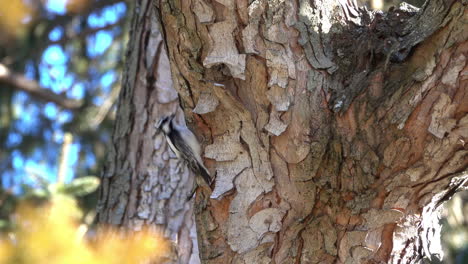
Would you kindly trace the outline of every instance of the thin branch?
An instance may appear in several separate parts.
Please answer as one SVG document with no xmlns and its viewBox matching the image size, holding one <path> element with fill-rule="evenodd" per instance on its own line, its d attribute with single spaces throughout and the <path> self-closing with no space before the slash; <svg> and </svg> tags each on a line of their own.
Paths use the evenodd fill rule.
<svg viewBox="0 0 468 264">
<path fill-rule="evenodd" d="M 109 96 L 99 108 L 96 115 L 95 116 L 91 121 L 90 123 L 90 127 L 94 129 L 98 127 L 109 113 L 112 107 L 117 99 L 120 93 L 121 87 L 119 83 L 118 85 L 112 89 L 112 90 Z"/>
<path fill-rule="evenodd" d="M 83 101 L 77 100 L 69 99 L 61 95 L 55 93 L 48 89 L 41 87 L 36 81 L 28 79 L 24 75 L 15 73 L 10 71 L 6 66 L 0 63 L 0 84 L 5 84 L 10 85 L 16 89 L 24 91 L 33 96 L 37 98 L 45 101 L 52 102 L 63 108 L 74 110 L 79 108 L 83 105 Z"/>
<path fill-rule="evenodd" d="M 71 144 L 73 140 L 73 135 L 68 132 L 64 134 L 62 149 L 59 158 L 59 162 L 57 177 L 57 183 L 61 183 L 61 184 L 65 183 L 65 176 L 68 166 L 68 160 L 70 149 Z"/>
</svg>

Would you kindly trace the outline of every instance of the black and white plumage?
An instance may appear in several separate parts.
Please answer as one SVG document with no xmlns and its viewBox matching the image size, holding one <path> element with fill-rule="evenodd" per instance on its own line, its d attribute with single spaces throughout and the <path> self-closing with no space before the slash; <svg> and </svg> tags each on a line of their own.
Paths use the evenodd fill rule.
<svg viewBox="0 0 468 264">
<path fill-rule="evenodd" d="M 211 184 L 211 177 L 201 158 L 201 148 L 196 137 L 187 127 L 178 125 L 174 121 L 174 114 L 161 119 L 156 126 L 157 132 L 162 131 L 164 134 L 169 146 L 179 159 L 187 163 L 188 167 L 197 175 L 201 176 L 206 183 L 210 186 Z"/>
</svg>

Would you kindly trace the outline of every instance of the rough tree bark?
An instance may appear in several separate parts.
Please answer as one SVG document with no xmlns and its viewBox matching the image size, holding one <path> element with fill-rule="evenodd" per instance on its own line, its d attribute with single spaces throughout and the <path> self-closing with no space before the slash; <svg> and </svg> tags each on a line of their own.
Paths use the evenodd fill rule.
<svg viewBox="0 0 468 264">
<path fill-rule="evenodd" d="M 101 221 L 127 226 L 149 223 L 167 224 L 173 213 L 172 202 L 185 209 L 183 219 L 189 219 L 189 205 L 175 201 L 167 170 L 167 155 L 158 137 L 152 134 L 155 118 L 166 111 L 175 111 L 178 102 L 174 93 L 157 93 L 159 80 L 160 52 L 164 48 L 153 36 L 160 16 L 168 50 L 174 84 L 186 119 L 205 147 L 205 163 L 216 177 L 215 189 L 208 200 L 198 194 L 195 209 L 201 260 L 207 263 L 417 263 L 425 256 L 439 254 L 437 213 L 440 204 L 458 190 L 466 187 L 468 160 L 468 71 L 466 63 L 468 52 L 467 1 L 439 0 L 428 1 L 420 10 L 405 5 L 385 13 L 373 13 L 357 7 L 354 1 L 310 0 L 142 0 L 137 3 L 136 18 L 147 22 L 134 28 L 128 72 L 125 78 L 111 158 L 104 174 Z"/>
<path fill-rule="evenodd" d="M 169 152 L 165 140 L 161 134 L 156 134 L 155 124 L 163 116 L 177 112 L 180 122 L 185 122 L 177 100 L 177 93 L 173 88 L 168 56 L 159 25 L 158 15 L 149 0 L 136 6 L 133 17 L 124 73 L 122 80 L 122 87 L 118 103 L 117 118 L 105 166 L 101 178 L 100 194 L 97 210 L 97 222 L 102 225 L 113 225 L 129 230 L 139 231 L 145 226 L 153 226 L 158 231 L 163 231 L 165 236 L 173 241 L 176 246 L 172 252 L 168 252 L 164 262 L 171 263 L 199 263 L 195 221 L 193 211 L 193 203 L 187 203 L 187 197 L 192 191 L 193 177 L 186 168 L 178 168 L 178 161 L 173 153 Z"/>
</svg>

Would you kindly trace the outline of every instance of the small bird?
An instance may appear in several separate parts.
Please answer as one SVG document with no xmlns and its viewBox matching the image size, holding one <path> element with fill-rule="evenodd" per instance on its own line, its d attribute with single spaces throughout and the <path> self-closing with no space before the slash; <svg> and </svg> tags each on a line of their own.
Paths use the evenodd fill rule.
<svg viewBox="0 0 468 264">
<path fill-rule="evenodd" d="M 195 136 L 187 127 L 178 125 L 174 121 L 175 114 L 164 117 L 157 123 L 156 128 L 158 133 L 162 131 L 166 139 L 169 146 L 180 160 L 186 162 L 189 168 L 197 175 L 201 176 L 210 188 L 212 180 L 209 172 L 204 165 L 201 156 L 201 148 L 197 139 Z"/>
</svg>

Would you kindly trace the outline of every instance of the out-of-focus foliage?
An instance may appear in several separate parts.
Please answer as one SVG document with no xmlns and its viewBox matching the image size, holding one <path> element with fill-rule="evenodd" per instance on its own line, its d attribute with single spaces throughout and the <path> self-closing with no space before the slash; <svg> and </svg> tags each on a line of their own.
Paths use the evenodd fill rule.
<svg viewBox="0 0 468 264">
<path fill-rule="evenodd" d="M 444 205 L 444 209 L 442 222 L 443 226 L 442 231 L 442 243 L 444 247 L 445 257 L 443 263 L 452 264 L 463 264 L 468 263 L 468 190 L 455 195 L 453 198 Z"/>
<path fill-rule="evenodd" d="M 20 196 L 11 196 L 9 201 L 0 201 L 0 206 L 5 206 L 4 210 L 7 214 L 4 219 L 0 219 L 0 232 L 1 230 L 4 234 L 12 229 L 15 217 L 13 213 L 16 204 L 33 204 L 40 205 L 53 202 L 61 199 L 74 201 L 77 198 L 93 193 L 99 185 L 99 181 L 97 177 L 91 176 L 86 176 L 77 178 L 68 183 L 60 182 L 49 183 L 47 179 L 37 176 L 33 176 L 36 183 L 33 187 L 28 185 L 23 186 L 24 193 Z M 94 210 L 92 210 L 83 212 L 84 216 L 88 216 L 83 218 L 86 223 L 91 223 L 94 216 Z"/>
<path fill-rule="evenodd" d="M 0 9 L 0 29 L 5 32 L 9 34 L 15 34 L 19 28 L 26 26 L 21 22 L 28 17 L 27 16 L 31 15 L 31 11 L 27 5 L 21 0 L 12 0 L 8 1 L 8 5 L 4 5 L 2 9 Z"/>
<path fill-rule="evenodd" d="M 51 182 L 70 183 L 72 179 L 85 175 L 99 175 L 100 168 L 105 156 L 115 115 L 114 106 L 120 87 L 120 78 L 124 52 L 129 27 L 128 10 L 133 1 L 117 0 L 10 0 L 0 2 L 0 219 L 8 222 L 8 218 L 18 201 L 30 195 L 34 190 L 38 199 L 37 193 L 51 191 L 43 186 L 52 187 Z M 95 207 L 96 195 L 92 193 L 80 197 L 80 204 L 88 211 Z M 82 187 L 66 185 L 67 191 L 76 191 Z M 66 143 L 67 135 L 73 135 L 73 141 Z M 65 154 L 61 154 L 64 144 L 68 146 Z"/>
<path fill-rule="evenodd" d="M 86 237 L 87 226 L 79 223 L 82 216 L 80 209 L 76 206 L 76 201 L 69 196 L 60 194 L 55 194 L 47 205 L 33 206 L 29 204 L 21 204 L 14 216 L 14 231 L 4 237 L 0 238 L 0 263 L 9 264 L 65 264 L 83 263 L 90 264 L 101 264 L 142 263 L 151 259 L 153 260 L 165 256 L 168 248 L 167 244 L 157 233 L 146 230 L 130 235 L 114 230 L 99 230 L 90 238 Z"/>
<path fill-rule="evenodd" d="M 86 176 L 77 178 L 68 183 L 50 183 L 42 182 L 40 187 L 35 188 L 27 187 L 23 188 L 25 189 L 24 198 L 31 200 L 50 200 L 57 195 L 67 195 L 73 197 L 77 197 L 81 196 L 86 195 L 95 191 L 99 185 L 99 181 L 97 177 L 91 176 Z"/>
<path fill-rule="evenodd" d="M 77 175 L 98 174 L 101 162 L 104 158 L 114 118 L 114 106 L 120 87 L 120 76 L 129 23 L 127 17 L 128 3 L 122 0 L 13 0 L 0 2 L 0 182 L 0 186 L 19 195 L 22 191 L 20 186 L 28 183 L 25 176 L 31 168 L 49 178 L 56 174 L 59 154 L 66 133 L 71 133 L 74 139 L 70 152 L 70 159 L 66 179 L 70 180 Z M 38 89 L 32 92 L 25 83 Z M 57 99 L 51 100 L 49 94 L 55 95 Z M 75 104 L 66 104 L 67 99 Z"/>
</svg>

